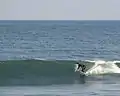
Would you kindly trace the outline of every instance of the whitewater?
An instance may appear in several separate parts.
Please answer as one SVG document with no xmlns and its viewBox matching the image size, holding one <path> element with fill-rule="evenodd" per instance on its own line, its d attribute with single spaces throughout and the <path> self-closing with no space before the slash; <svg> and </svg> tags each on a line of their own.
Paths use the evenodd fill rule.
<svg viewBox="0 0 120 96">
<path fill-rule="evenodd" d="M 84 60 L 91 63 L 94 63 L 94 65 L 84 73 L 83 73 L 84 75 L 88 76 L 88 75 L 101 75 L 101 74 L 120 73 L 120 68 L 116 65 L 116 63 L 120 63 L 120 61 L 100 61 L 100 60 L 97 60 L 97 61 Z M 75 67 L 75 71 L 79 71 L 79 70 L 77 70 L 77 67 Z M 77 65 L 76 65 L 77 66 Z M 86 66 L 87 66 L 87 65 Z M 80 73 L 81 73 L 81 72 Z"/>
</svg>

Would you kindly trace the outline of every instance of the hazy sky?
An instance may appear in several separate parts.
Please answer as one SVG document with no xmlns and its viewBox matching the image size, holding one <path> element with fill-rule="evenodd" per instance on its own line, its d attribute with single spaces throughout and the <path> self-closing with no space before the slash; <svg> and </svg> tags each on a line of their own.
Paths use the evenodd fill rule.
<svg viewBox="0 0 120 96">
<path fill-rule="evenodd" d="M 119 19 L 120 21 L 120 0 L 0 0 L 0 20 L 4 20 L 8 19 L 13 20 L 33 20 L 57 20 L 55 19 L 60 20 L 102 20 L 100 19 L 109 20 L 107 19 L 112 20 L 110 19 L 114 20 Z"/>
</svg>

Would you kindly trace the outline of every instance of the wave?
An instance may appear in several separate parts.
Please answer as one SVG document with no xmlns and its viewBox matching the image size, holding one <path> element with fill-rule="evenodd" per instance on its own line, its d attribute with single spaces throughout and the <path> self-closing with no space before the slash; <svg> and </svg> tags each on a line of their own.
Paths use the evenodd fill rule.
<svg viewBox="0 0 120 96">
<path fill-rule="evenodd" d="M 65 82 L 66 83 L 73 82 L 74 78 L 76 75 L 74 71 L 74 65 L 75 61 L 63 60 L 10 60 L 6 61 L 1 61 L 0 64 L 0 85 L 35 85 L 48 84 L 61 83 Z"/>
<path fill-rule="evenodd" d="M 80 76 L 79 72 L 75 72 L 75 68 L 76 60 L 9 60 L 5 61 L 0 61 L 0 85 L 39 85 L 44 84 L 67 83 L 72 83 Z M 85 64 L 86 66 L 86 70 L 88 70 L 94 66 L 95 62 L 87 61 L 89 60 L 85 60 L 83 61 L 79 61 L 81 64 Z M 94 71 L 95 70 L 88 72 L 94 74 Z M 118 65 L 120 64 L 119 62 L 118 62 L 115 63 Z M 78 60 L 76 61 L 78 62 Z"/>
<path fill-rule="evenodd" d="M 88 75 L 93 74 L 91 75 L 96 74 L 105 74 L 116 73 L 120 73 L 120 68 L 115 64 L 120 62 L 116 61 L 106 61 L 108 62 L 102 61 L 96 61 L 94 66 L 88 70 L 85 74 Z"/>
</svg>

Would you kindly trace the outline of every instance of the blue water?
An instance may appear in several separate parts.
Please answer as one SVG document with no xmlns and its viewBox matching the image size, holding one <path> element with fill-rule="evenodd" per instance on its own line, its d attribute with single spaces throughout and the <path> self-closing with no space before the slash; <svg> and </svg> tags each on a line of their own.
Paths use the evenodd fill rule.
<svg viewBox="0 0 120 96">
<path fill-rule="evenodd" d="M 88 59 L 105 59 L 110 60 L 119 59 L 120 53 L 120 48 L 119 50 L 120 44 L 120 37 L 120 22 L 118 21 L 1 21 L 0 26 L 0 58 L 1 60 L 16 59 L 31 59 L 35 58 L 52 59 L 81 59 L 79 60 Z"/>
<path fill-rule="evenodd" d="M 37 70 L 42 67 L 36 65 L 42 62 L 32 61 L 33 59 L 56 60 L 97 60 L 95 59 L 104 60 L 120 60 L 120 21 L 0 21 L 0 61 L 0 66 L 1 70 L 0 71 L 0 96 L 119 96 L 120 92 L 120 81 L 119 74 L 115 75 L 116 74 L 105 76 L 89 77 L 83 78 L 78 76 L 78 77 L 73 74 L 74 70 L 73 70 L 71 65 L 64 66 L 66 67 L 56 65 L 57 69 L 55 74 L 55 66 L 51 71 L 47 71 L 46 67 L 41 70 Z M 61 64 L 61 62 L 57 62 L 53 61 L 55 62 L 49 64 Z M 49 76 L 45 77 L 41 77 L 44 76 L 49 73 Z M 9 64 L 9 60 L 13 60 Z M 64 68 L 63 72 L 60 68 Z M 64 77 L 62 74 L 65 72 Z M 18 59 L 20 61 L 14 61 Z M 29 60 L 25 62 L 23 60 Z M 1 65 L 5 63 L 7 65 Z M 68 69 L 66 72 L 65 68 Z M 30 64 L 30 66 L 27 65 Z"/>
</svg>

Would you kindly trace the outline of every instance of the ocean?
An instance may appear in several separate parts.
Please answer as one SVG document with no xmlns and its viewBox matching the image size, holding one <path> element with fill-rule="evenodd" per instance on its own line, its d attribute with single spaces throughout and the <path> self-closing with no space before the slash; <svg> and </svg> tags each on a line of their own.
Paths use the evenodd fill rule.
<svg viewBox="0 0 120 96">
<path fill-rule="evenodd" d="M 0 23 L 0 96 L 120 96 L 120 74 L 107 74 L 92 76 L 82 76 L 78 73 L 75 72 L 75 65 L 76 61 L 78 61 L 89 66 L 93 63 L 89 62 L 87 63 L 84 61 L 88 60 L 95 61 L 100 60 L 107 61 L 111 61 L 111 62 L 120 60 L 120 21 L 64 21 L 66 20 L 61 21 L 57 20 L 53 21 L 35 20 L 18 20 L 14 21 L 10 20 L 9 21 L 5 20 L 1 20 Z M 120 66 L 119 62 L 117 65 Z"/>
</svg>

